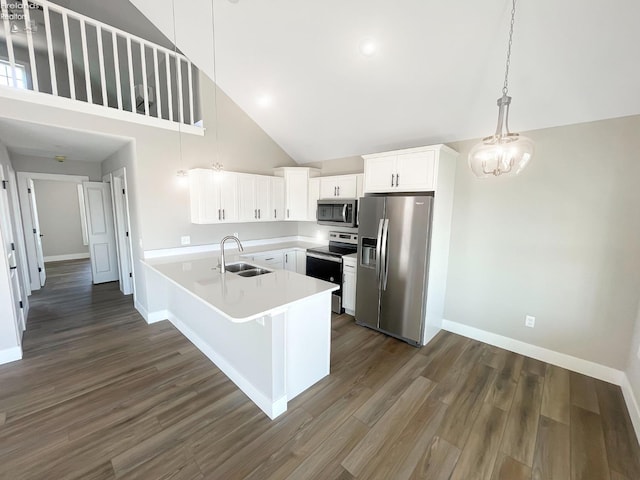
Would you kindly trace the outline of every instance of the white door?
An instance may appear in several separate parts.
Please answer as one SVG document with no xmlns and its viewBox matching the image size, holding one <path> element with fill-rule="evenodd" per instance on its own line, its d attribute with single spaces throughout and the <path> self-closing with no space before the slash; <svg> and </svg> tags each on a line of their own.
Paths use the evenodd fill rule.
<svg viewBox="0 0 640 480">
<path fill-rule="evenodd" d="M 308 210 L 308 174 L 306 170 L 302 171 L 294 171 L 288 170 L 285 174 L 286 204 L 286 220 L 292 220 L 303 221 L 307 220 Z"/>
<path fill-rule="evenodd" d="M 131 249 L 129 226 L 128 205 L 125 187 L 124 172 L 121 176 L 113 176 L 112 181 L 112 190 L 117 240 L 120 276 L 120 288 L 123 294 L 128 295 L 133 293 Z"/>
<path fill-rule="evenodd" d="M 335 177 L 325 177 L 320 179 L 320 198 L 324 199 L 336 197 L 338 196 L 337 189 L 337 185 Z"/>
<path fill-rule="evenodd" d="M 435 183 L 434 178 L 436 159 L 434 150 L 428 152 L 424 152 L 409 154 L 398 155 L 397 159 L 396 178 L 395 182 L 398 190 L 403 191 L 427 191 L 434 190 Z"/>
<path fill-rule="evenodd" d="M 290 271 L 296 272 L 297 270 L 297 263 L 296 250 L 291 250 L 293 251 L 285 252 L 284 257 L 284 269 Z"/>
<path fill-rule="evenodd" d="M 275 177 L 270 178 L 271 188 L 271 201 L 272 205 L 270 209 L 274 210 L 270 213 L 270 219 L 277 221 L 285 220 L 285 183 L 283 178 Z"/>
<path fill-rule="evenodd" d="M 255 193 L 257 216 L 259 221 L 266 221 L 271 220 L 271 184 L 270 177 L 266 176 L 255 176 Z"/>
<path fill-rule="evenodd" d="M 36 249 L 37 264 L 40 280 L 40 286 L 45 286 L 46 275 L 42 245 L 42 235 L 40 230 L 39 221 L 34 183 L 30 177 L 28 180 L 28 190 L 30 206 L 31 217 L 33 228 L 32 232 Z"/>
<path fill-rule="evenodd" d="M 343 176 L 336 179 L 336 183 L 337 197 L 344 198 L 356 198 L 357 194 L 357 177 L 354 175 L 347 176 Z"/>
<path fill-rule="evenodd" d="M 220 193 L 220 203 L 222 218 L 222 222 L 238 222 L 238 198 L 237 175 L 230 172 L 224 172 L 221 174 L 216 174 L 221 177 L 219 181 Z"/>
<path fill-rule="evenodd" d="M 16 316 L 16 323 L 18 332 L 22 332 L 25 327 L 25 322 L 19 276 L 18 275 L 18 258 L 16 252 L 15 236 L 11 222 L 7 185 L 3 169 L 0 167 L 0 180 L 2 186 L 0 192 L 0 228 L 2 231 L 2 251 L 6 258 L 6 261 L 9 268 L 9 281 L 12 299 Z M 20 344 L 20 338 L 18 340 Z"/>
<path fill-rule="evenodd" d="M 89 246 L 93 279 L 94 284 L 116 281 L 119 279 L 119 274 L 117 258 L 116 241 L 111 198 L 110 184 L 98 182 L 83 182 L 89 241 Z"/>
<path fill-rule="evenodd" d="M 395 190 L 396 156 L 387 156 L 389 157 L 373 158 L 365 160 L 365 181 L 364 192 L 387 192 Z"/>
<path fill-rule="evenodd" d="M 307 220 L 315 222 L 317 221 L 317 205 L 318 201 L 321 197 L 320 188 L 320 178 L 310 178 L 308 181 L 308 199 Z"/>
<path fill-rule="evenodd" d="M 242 222 L 258 221 L 258 215 L 256 206 L 255 187 L 255 176 L 248 174 L 240 174 L 237 179 L 238 191 L 238 220 Z"/>
</svg>

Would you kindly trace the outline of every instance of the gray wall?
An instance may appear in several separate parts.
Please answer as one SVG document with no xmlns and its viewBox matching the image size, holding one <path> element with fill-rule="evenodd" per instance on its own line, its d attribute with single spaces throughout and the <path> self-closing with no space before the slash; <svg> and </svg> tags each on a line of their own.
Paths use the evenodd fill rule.
<svg viewBox="0 0 640 480">
<path fill-rule="evenodd" d="M 360 156 L 352 156 L 343 158 L 328 160 L 306 164 L 304 166 L 319 168 L 321 171 L 320 176 L 326 176 L 347 174 L 364 173 L 364 159 Z"/>
<path fill-rule="evenodd" d="M 640 199 L 640 163 L 636 157 L 640 147 L 640 116 L 629 117 L 528 132 L 536 144 L 535 159 L 518 177 L 478 179 L 471 174 L 466 159 L 473 142 L 451 144 L 461 155 L 457 166 L 450 261 L 445 316 L 449 320 L 623 370 L 627 367 L 631 335 L 637 314 L 640 289 L 640 217 L 636 212 Z M 536 317 L 536 326 L 533 330 L 523 326 L 526 313 Z"/>
<path fill-rule="evenodd" d="M 25 172 L 70 175 L 88 176 L 91 181 L 102 181 L 102 172 L 100 163 L 68 160 L 63 162 L 59 162 L 52 158 L 28 156 L 19 154 L 12 153 L 11 158 L 14 168 L 18 172 Z"/>
<path fill-rule="evenodd" d="M 80 211 L 77 184 L 70 182 L 43 180 L 35 180 L 34 184 L 38 209 L 40 232 L 44 235 L 42 239 L 43 253 L 45 257 L 75 254 L 89 254 L 88 247 L 83 244 L 82 230 L 80 218 Z"/>
</svg>

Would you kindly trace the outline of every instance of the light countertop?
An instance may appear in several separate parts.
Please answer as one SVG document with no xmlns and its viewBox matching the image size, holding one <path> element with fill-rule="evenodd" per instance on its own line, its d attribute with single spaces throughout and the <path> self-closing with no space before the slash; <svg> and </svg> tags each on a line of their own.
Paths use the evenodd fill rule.
<svg viewBox="0 0 640 480">
<path fill-rule="evenodd" d="M 167 257 L 144 262 L 150 268 L 158 272 L 193 295 L 199 298 L 231 321 L 236 323 L 245 322 L 262 317 L 274 311 L 280 310 L 293 303 L 315 295 L 336 290 L 340 287 L 334 284 L 286 270 L 275 269 L 269 273 L 253 277 L 243 277 L 231 272 L 221 274 L 217 267 L 219 251 L 206 254 L 183 256 L 188 258 Z M 231 263 L 232 256 L 227 254 L 227 264 Z M 277 248 L 268 248 L 269 252 Z M 263 246 L 259 251 L 265 251 Z"/>
</svg>

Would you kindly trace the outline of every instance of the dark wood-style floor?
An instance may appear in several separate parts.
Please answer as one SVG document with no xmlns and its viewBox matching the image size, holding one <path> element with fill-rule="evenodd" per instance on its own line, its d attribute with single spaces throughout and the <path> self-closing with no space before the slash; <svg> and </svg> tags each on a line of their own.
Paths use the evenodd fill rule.
<svg viewBox="0 0 640 480">
<path fill-rule="evenodd" d="M 49 264 L 47 287 L 31 296 L 31 311 L 24 343 L 24 360 L 0 367 L 0 478 L 5 479 L 244 479 L 483 479 L 494 480 L 549 479 L 640 480 L 640 451 L 619 388 L 528 358 L 445 332 L 421 350 L 355 325 L 351 316 L 334 316 L 331 375 L 289 403 L 289 411 L 272 422 L 167 321 L 148 326 L 132 307 L 131 299 L 121 295 L 115 283 L 92 287 L 86 260 Z"/>
</svg>

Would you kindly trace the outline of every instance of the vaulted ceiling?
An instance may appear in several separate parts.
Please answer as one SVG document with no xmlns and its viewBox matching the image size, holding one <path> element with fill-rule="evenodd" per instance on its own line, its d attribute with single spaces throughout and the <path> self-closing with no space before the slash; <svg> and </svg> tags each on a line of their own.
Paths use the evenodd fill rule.
<svg viewBox="0 0 640 480">
<path fill-rule="evenodd" d="M 168 0 L 130 0 L 168 37 L 173 39 L 175 10 L 178 47 L 213 78 L 214 66 L 218 85 L 297 161 L 302 163 L 404 147 L 481 137 L 493 133 L 497 114 L 496 99 L 501 95 L 511 4 L 511 0 L 455 0 L 450 2 L 427 0 L 327 0 L 321 1 L 279 0 L 214 0 L 215 48 L 214 57 L 210 0 L 184 2 Z M 584 122 L 640 113 L 640 2 L 636 0 L 564 0 L 520 0 L 517 7 L 509 89 L 512 96 L 511 127 L 517 131 Z M 368 57 L 359 48 L 367 39 L 375 43 L 376 51 Z"/>
</svg>

